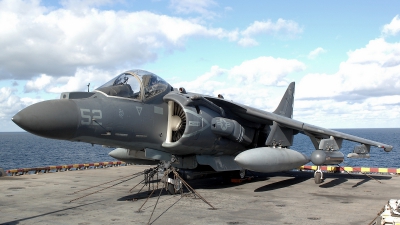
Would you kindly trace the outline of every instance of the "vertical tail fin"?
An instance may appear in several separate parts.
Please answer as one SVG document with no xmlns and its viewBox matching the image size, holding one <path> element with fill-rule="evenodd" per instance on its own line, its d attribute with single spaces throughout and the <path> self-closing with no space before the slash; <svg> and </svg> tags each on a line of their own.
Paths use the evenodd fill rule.
<svg viewBox="0 0 400 225">
<path fill-rule="evenodd" d="M 293 137 L 295 133 L 293 129 L 285 127 L 280 126 L 276 121 L 273 121 L 273 125 L 269 127 L 271 129 L 267 139 L 265 143 L 266 146 L 280 146 L 287 147 L 293 145 Z M 273 113 L 290 118 L 292 118 L 293 114 L 294 93 L 295 89 L 295 83 L 293 82 L 289 84 L 289 85 L 280 103 L 276 109 Z"/>
<path fill-rule="evenodd" d="M 294 101 L 295 83 L 293 82 L 291 83 L 290 83 L 280 103 L 276 109 L 273 113 L 287 117 L 292 118 L 293 116 L 293 107 Z"/>
</svg>

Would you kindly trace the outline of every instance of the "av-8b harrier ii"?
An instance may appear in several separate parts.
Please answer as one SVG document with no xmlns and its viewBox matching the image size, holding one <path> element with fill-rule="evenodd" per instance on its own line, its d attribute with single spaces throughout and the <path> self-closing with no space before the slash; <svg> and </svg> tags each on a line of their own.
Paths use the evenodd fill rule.
<svg viewBox="0 0 400 225">
<path fill-rule="evenodd" d="M 183 88 L 174 88 L 157 75 L 143 70 L 131 70 L 121 74 L 92 92 L 68 92 L 61 94 L 61 99 L 40 102 L 23 109 L 12 118 L 15 123 L 27 131 L 43 137 L 116 147 L 109 155 L 121 160 L 139 164 L 161 164 L 165 167 L 173 166 L 181 171 L 217 171 L 237 171 L 238 176 L 244 176 L 245 169 L 260 172 L 275 172 L 291 170 L 310 162 L 318 166 L 314 175 L 316 183 L 321 183 L 323 177 L 319 166 L 337 164 L 344 160 L 344 155 L 340 151 L 343 139 L 359 143 L 348 156 L 356 158 L 369 158 L 370 146 L 380 147 L 387 152 L 392 151 L 392 146 L 308 124 L 292 119 L 295 83 L 289 85 L 280 103 L 274 112 L 267 112 L 227 100 L 220 96 L 214 97 L 188 92 Z M 311 140 L 315 148 L 310 157 L 289 148 L 293 143 L 293 136 L 299 133 L 307 135 Z M 167 185 L 173 186 L 175 181 L 170 178 Z"/>
</svg>

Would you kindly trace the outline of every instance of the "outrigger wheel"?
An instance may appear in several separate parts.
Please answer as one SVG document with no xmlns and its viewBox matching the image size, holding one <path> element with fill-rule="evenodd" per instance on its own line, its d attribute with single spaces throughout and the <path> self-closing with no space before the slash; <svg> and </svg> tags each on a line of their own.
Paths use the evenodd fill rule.
<svg viewBox="0 0 400 225">
<path fill-rule="evenodd" d="M 246 169 L 241 169 L 239 172 L 239 176 L 241 179 L 245 178 L 246 174 Z"/>
<path fill-rule="evenodd" d="M 168 175 L 167 184 L 167 190 L 170 195 L 175 195 L 175 194 L 180 192 L 182 188 L 182 183 L 180 179 L 181 178 L 174 177 L 174 173 L 172 172 Z"/>
<path fill-rule="evenodd" d="M 323 175 L 321 170 L 319 165 L 318 167 L 317 165 L 317 169 L 314 174 L 314 179 L 316 184 L 318 184 L 322 183 L 323 179 Z"/>
</svg>

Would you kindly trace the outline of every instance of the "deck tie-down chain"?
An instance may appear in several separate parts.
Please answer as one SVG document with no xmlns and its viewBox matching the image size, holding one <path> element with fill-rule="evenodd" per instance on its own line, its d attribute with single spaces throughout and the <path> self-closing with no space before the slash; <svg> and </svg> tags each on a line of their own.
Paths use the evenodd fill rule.
<svg viewBox="0 0 400 225">
<path fill-rule="evenodd" d="M 90 187 L 79 191 L 74 192 L 73 194 L 79 193 L 79 192 L 90 189 L 101 186 L 102 185 L 117 181 L 128 177 L 132 177 L 112 185 L 106 187 L 91 193 L 85 195 L 77 198 L 70 201 L 70 203 L 79 199 L 81 199 L 83 198 L 99 192 L 110 188 L 116 186 L 125 182 L 133 179 L 143 174 L 143 172 L 139 172 L 134 174 L 120 178 L 110 181 L 100 184 L 93 186 Z"/>
<path fill-rule="evenodd" d="M 158 203 L 161 196 L 163 189 L 167 190 L 168 180 L 168 175 L 172 173 L 175 181 L 179 181 L 184 185 L 179 188 L 179 190 L 181 197 L 168 208 L 167 210 L 177 203 L 183 197 L 190 195 L 194 195 L 195 199 L 197 197 L 207 204 L 213 209 L 217 209 L 212 205 L 204 198 L 182 178 L 174 167 L 170 167 L 164 171 L 163 178 L 159 179 L 158 175 L 160 167 L 161 165 L 136 173 L 93 186 L 77 191 L 72 194 L 74 194 L 94 188 L 99 187 L 103 185 L 122 180 L 122 181 L 85 195 L 77 198 L 70 201 L 70 203 L 83 198 L 94 194 L 118 185 L 138 177 L 144 174 L 144 179 L 142 180 L 132 188 L 128 191 L 131 192 L 134 188 L 143 183 L 143 187 L 138 191 L 139 194 L 145 186 L 148 186 L 148 190 L 153 189 L 149 195 L 138 211 L 139 213 L 143 207 L 156 190 L 159 189 L 160 191 L 148 222 L 148 224 L 152 224 L 150 222 Z M 183 190 L 183 186 L 189 191 L 190 192 L 185 194 Z M 162 181 L 163 187 L 159 188 L 160 179 Z"/>
</svg>

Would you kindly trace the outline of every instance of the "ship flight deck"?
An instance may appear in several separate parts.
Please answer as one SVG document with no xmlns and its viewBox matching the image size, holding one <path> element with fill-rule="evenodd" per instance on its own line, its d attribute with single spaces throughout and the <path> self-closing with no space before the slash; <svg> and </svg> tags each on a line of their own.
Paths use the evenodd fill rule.
<svg viewBox="0 0 400 225">
<path fill-rule="evenodd" d="M 398 199 L 400 195 L 400 177 L 396 174 L 373 174 L 369 177 L 362 174 L 332 173 L 324 173 L 324 183 L 318 185 L 314 183 L 313 172 L 292 171 L 284 173 L 256 174 L 251 181 L 239 183 L 229 183 L 218 177 L 212 177 L 189 181 L 190 185 L 203 197 L 217 209 L 213 210 L 199 198 L 195 198 L 191 195 L 170 195 L 164 190 L 158 200 L 159 189 L 145 202 L 150 192 L 146 187 L 140 192 L 141 185 L 133 187 L 144 179 L 142 175 L 115 186 L 111 183 L 86 190 L 84 189 L 137 173 L 149 168 L 150 166 L 129 165 L 117 167 L 106 167 L 99 169 L 34 174 L 21 176 L 8 176 L 0 177 L 0 224 L 108 224 L 112 223 L 129 224 L 147 224 L 151 216 L 150 224 L 367 224 L 373 220 L 389 199 Z M 91 195 L 87 194 L 100 190 L 107 185 L 111 187 Z M 157 208 L 153 211 L 158 198 Z M 141 211 L 137 210 L 144 204 Z"/>
</svg>

